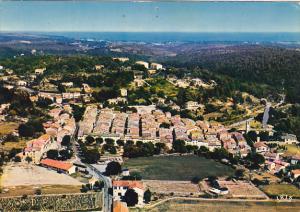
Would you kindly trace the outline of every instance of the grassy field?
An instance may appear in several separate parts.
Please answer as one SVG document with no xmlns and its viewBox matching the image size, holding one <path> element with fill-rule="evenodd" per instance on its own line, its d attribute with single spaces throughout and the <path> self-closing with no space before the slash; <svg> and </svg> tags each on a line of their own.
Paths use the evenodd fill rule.
<svg viewBox="0 0 300 212">
<path fill-rule="evenodd" d="M 283 154 L 286 156 L 291 156 L 296 154 L 300 155 L 300 148 L 295 145 L 291 144 L 287 144 L 289 145 L 284 145 L 287 147 L 287 151 Z"/>
<path fill-rule="evenodd" d="M 177 95 L 178 89 L 176 86 L 166 80 L 162 79 L 151 79 L 146 81 L 152 86 L 150 87 L 154 88 L 157 93 L 161 91 L 165 93 L 165 95 L 169 96 L 174 97 Z"/>
<path fill-rule="evenodd" d="M 200 212 L 204 211 L 217 212 L 242 212 L 240 211 L 247 212 L 267 211 L 270 212 L 287 212 L 285 211 L 293 212 L 299 211 L 300 207 L 300 202 L 285 202 L 287 203 L 281 202 L 248 202 L 218 201 L 219 202 L 212 201 L 190 200 L 171 200 L 157 206 L 151 209 L 145 210 L 147 209 L 137 210 L 129 210 L 132 211 L 139 211 L 158 212 L 162 211 L 179 212 L 183 211 L 188 212 Z"/>
<path fill-rule="evenodd" d="M 173 156 L 151 157 L 128 159 L 123 166 L 129 168 L 131 172 L 134 171 L 138 172 L 142 175 L 143 179 L 156 180 L 190 180 L 196 176 L 202 177 L 213 176 L 225 176 L 232 175 L 234 171 L 231 167 L 222 164 L 205 158 L 192 155 L 188 156 Z"/>
<path fill-rule="evenodd" d="M 267 194 L 267 195 L 272 196 L 286 195 L 291 196 L 295 198 L 300 198 L 300 190 L 296 187 L 294 185 L 288 184 L 269 184 L 271 185 L 264 186 L 262 190 Z"/>
<path fill-rule="evenodd" d="M 26 147 L 26 142 L 23 140 L 21 140 L 17 142 L 6 142 L 2 145 L 0 147 L 1 150 L 5 151 L 9 151 L 14 148 L 17 149 L 24 149 L 22 148 Z"/>
<path fill-rule="evenodd" d="M 19 124 L 14 122 L 9 122 L 5 123 L 7 122 L 3 123 L 5 122 L 0 122 L 0 135 L 5 135 L 9 134 L 13 132 L 18 128 Z"/>
</svg>

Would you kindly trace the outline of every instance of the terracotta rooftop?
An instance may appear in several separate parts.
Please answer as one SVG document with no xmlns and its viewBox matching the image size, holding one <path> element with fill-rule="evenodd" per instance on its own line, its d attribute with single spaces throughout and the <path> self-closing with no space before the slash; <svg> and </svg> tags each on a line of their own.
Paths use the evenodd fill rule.
<svg viewBox="0 0 300 212">
<path fill-rule="evenodd" d="M 132 189 L 134 188 L 138 188 L 143 190 L 144 188 L 143 183 L 140 181 L 136 181 L 124 180 L 121 180 L 117 181 L 113 181 L 113 186 L 122 187 L 127 187 Z"/>
<path fill-rule="evenodd" d="M 258 142 L 254 143 L 254 145 L 255 148 L 263 147 L 263 146 L 267 147 L 267 145 L 265 143 L 261 142 Z"/>
<path fill-rule="evenodd" d="M 300 169 L 296 169 L 291 171 L 292 173 L 292 174 L 296 175 L 300 174 Z"/>
<path fill-rule="evenodd" d="M 70 163 L 69 163 L 56 160 L 50 159 L 45 159 L 41 160 L 40 164 L 45 165 L 49 167 L 57 168 L 58 169 L 67 171 L 68 170 L 74 165 Z"/>
<path fill-rule="evenodd" d="M 127 206 L 126 203 L 118 201 L 114 201 L 113 204 L 113 212 L 127 212 L 129 211 Z"/>
</svg>

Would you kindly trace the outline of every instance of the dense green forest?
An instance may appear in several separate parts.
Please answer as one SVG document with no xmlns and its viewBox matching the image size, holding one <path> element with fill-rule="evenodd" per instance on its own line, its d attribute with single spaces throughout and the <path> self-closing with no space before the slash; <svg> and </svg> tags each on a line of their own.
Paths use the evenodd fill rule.
<svg viewBox="0 0 300 212">
<path fill-rule="evenodd" d="M 219 53 L 216 51 L 200 51 L 193 54 L 180 54 L 174 59 L 168 61 L 169 65 L 180 67 L 186 67 L 190 69 L 197 67 L 205 68 L 212 72 L 226 75 L 232 77 L 241 83 L 245 82 L 257 84 L 266 84 L 280 91 L 284 88 L 287 96 L 287 101 L 292 102 L 290 103 L 300 102 L 300 85 L 298 81 L 300 78 L 300 51 L 292 50 L 282 48 L 266 47 L 254 45 L 253 46 L 247 45 L 243 46 L 231 47 L 230 49 L 226 49 L 226 53 Z"/>
</svg>

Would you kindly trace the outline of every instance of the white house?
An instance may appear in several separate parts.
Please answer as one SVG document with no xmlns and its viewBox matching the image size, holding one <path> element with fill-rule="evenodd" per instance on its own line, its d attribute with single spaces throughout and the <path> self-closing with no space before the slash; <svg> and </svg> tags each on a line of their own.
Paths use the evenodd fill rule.
<svg viewBox="0 0 300 212">
<path fill-rule="evenodd" d="M 300 141 L 298 141 L 296 135 L 292 134 L 285 134 L 281 137 L 286 144 L 296 144 Z"/>
<path fill-rule="evenodd" d="M 44 74 L 44 71 L 47 69 L 45 68 L 39 68 L 35 69 L 35 74 L 40 75 Z"/>
<path fill-rule="evenodd" d="M 195 111 L 199 108 L 203 108 L 204 106 L 204 105 L 197 103 L 199 102 L 193 101 L 189 101 L 187 102 L 186 102 L 185 106 L 187 110 L 190 110 Z"/>
<path fill-rule="evenodd" d="M 261 142 L 256 142 L 255 144 L 254 142 L 254 147 L 256 152 L 258 153 L 269 152 L 270 150 L 270 149 L 265 143 Z"/>
<path fill-rule="evenodd" d="M 149 67 L 149 63 L 144 61 L 137 61 L 136 64 L 142 65 L 146 68 L 148 69 Z"/>
<path fill-rule="evenodd" d="M 124 62 L 129 61 L 129 58 L 125 57 L 116 57 L 118 58 L 113 58 L 113 60 L 118 60 L 116 61 Z"/>
<path fill-rule="evenodd" d="M 138 201 L 137 205 L 141 206 L 142 205 L 143 205 L 144 187 L 142 181 L 138 181 L 122 180 L 117 180 L 112 182 L 113 190 L 113 197 L 114 201 L 121 201 L 125 194 L 128 189 L 133 189 L 138 195 Z"/>
<path fill-rule="evenodd" d="M 155 63 L 151 63 L 151 68 L 157 70 L 159 70 L 163 68 L 162 64 Z"/>
<path fill-rule="evenodd" d="M 18 80 L 16 84 L 19 86 L 26 86 L 27 84 L 27 82 L 23 80 Z"/>
</svg>

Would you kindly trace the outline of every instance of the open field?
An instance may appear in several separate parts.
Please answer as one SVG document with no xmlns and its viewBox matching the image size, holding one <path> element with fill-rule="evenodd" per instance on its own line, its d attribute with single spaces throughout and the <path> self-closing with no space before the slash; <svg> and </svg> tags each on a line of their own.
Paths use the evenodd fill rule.
<svg viewBox="0 0 300 212">
<path fill-rule="evenodd" d="M 296 187 L 294 185 L 288 184 L 271 184 L 263 187 L 262 189 L 267 195 L 272 196 L 286 195 L 291 196 L 294 198 L 300 198 L 300 190 Z"/>
<path fill-rule="evenodd" d="M 181 195 L 190 195 L 191 193 L 194 195 L 199 194 L 200 191 L 199 186 L 199 185 L 191 183 L 190 181 L 170 181 L 152 180 L 143 180 L 144 186 L 145 184 L 147 188 L 149 188 L 151 192 L 166 194 L 172 194 L 170 193 Z"/>
<path fill-rule="evenodd" d="M 300 148 L 295 145 L 291 144 L 287 144 L 289 145 L 283 145 L 288 148 L 287 149 L 287 150 L 284 154 L 284 156 L 290 156 L 295 155 L 297 155 L 295 154 L 300 155 Z"/>
<path fill-rule="evenodd" d="M 3 188 L 19 186 L 27 186 L 50 185 L 73 185 L 77 186 L 82 184 L 75 179 L 65 174 L 60 174 L 55 171 L 46 169 L 46 168 L 29 164 L 23 164 L 19 163 L 17 164 L 12 164 L 5 166 L 3 174 L 1 180 L 1 187 Z"/>
<path fill-rule="evenodd" d="M 210 201 L 196 200 L 171 200 L 158 205 L 153 208 L 146 210 L 134 210 L 137 211 L 141 211 L 158 212 L 162 211 L 179 212 L 203 212 L 207 211 L 212 212 L 242 212 L 240 211 L 247 212 L 256 212 L 260 211 L 277 212 L 295 212 L 300 210 L 300 202 L 289 202 L 263 201 L 265 202 L 251 201 L 252 202 L 242 200 L 240 201 L 225 201 L 219 200 L 215 201 L 215 200 Z"/>
<path fill-rule="evenodd" d="M 24 149 L 22 148 L 26 147 L 26 141 L 22 140 L 17 141 L 19 142 L 5 142 L 4 144 L 0 145 L 0 149 L 2 149 L 4 151 L 9 151 L 14 148 L 17 149 Z"/>
<path fill-rule="evenodd" d="M 193 155 L 186 156 L 169 156 L 149 157 L 129 159 L 124 163 L 124 167 L 129 168 L 131 172 L 135 171 L 140 173 L 144 179 L 149 180 L 175 180 L 188 181 L 197 176 L 203 178 L 209 176 L 227 176 L 233 174 L 233 169 L 230 167 L 217 162 L 216 161 Z"/>
<path fill-rule="evenodd" d="M 15 131 L 18 128 L 19 124 L 14 122 L 0 122 L 0 136 L 2 135 L 6 135 L 11 133 Z"/>
<path fill-rule="evenodd" d="M 237 198 L 258 199 L 267 199 L 267 196 L 260 190 L 252 184 L 244 181 L 235 181 L 237 182 L 231 181 L 220 181 L 221 180 L 218 181 L 221 187 L 224 187 L 228 188 L 229 192 L 229 196 L 233 198 Z"/>
<path fill-rule="evenodd" d="M 18 196 L 27 195 L 34 195 L 37 189 L 41 189 L 43 195 L 44 194 L 55 194 L 74 193 L 79 193 L 81 188 L 81 186 L 79 185 L 39 185 L 37 186 L 19 186 L 11 187 L 3 189 L 5 191 L 4 193 L 0 193 L 0 197 Z"/>
</svg>

